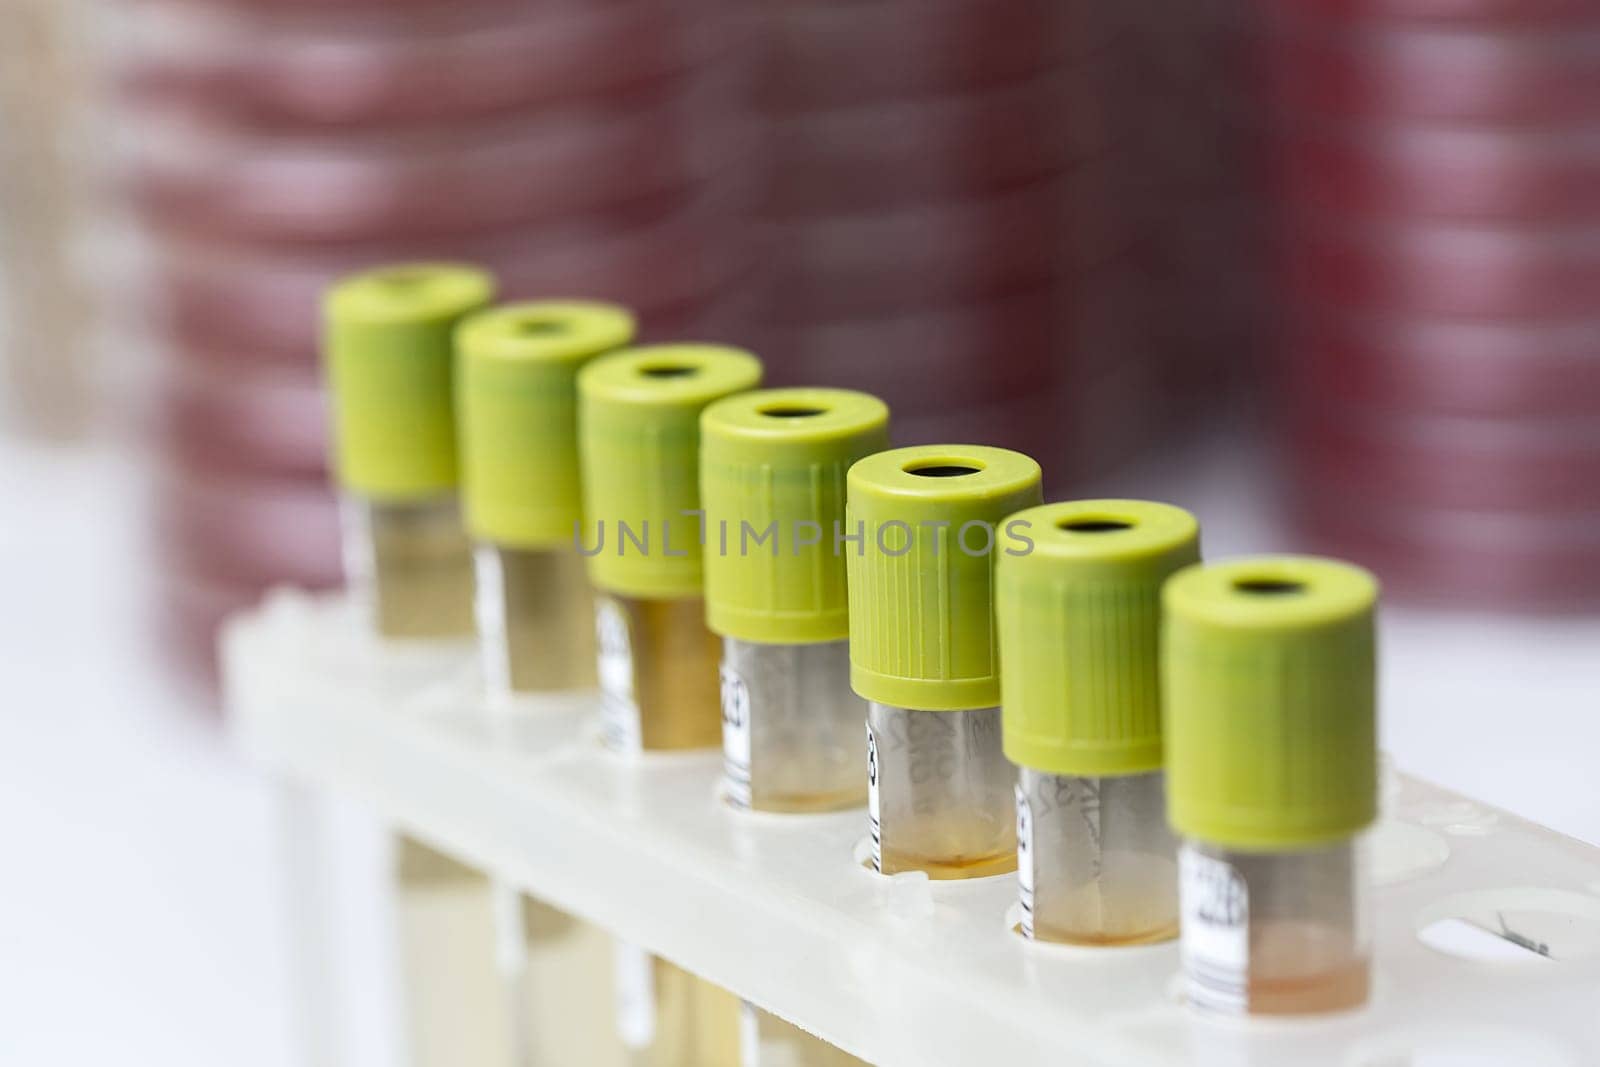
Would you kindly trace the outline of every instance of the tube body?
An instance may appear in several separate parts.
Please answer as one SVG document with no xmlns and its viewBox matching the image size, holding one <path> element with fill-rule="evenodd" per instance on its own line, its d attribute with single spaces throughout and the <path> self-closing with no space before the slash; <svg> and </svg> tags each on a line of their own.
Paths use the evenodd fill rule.
<svg viewBox="0 0 1600 1067">
<path fill-rule="evenodd" d="M 613 751 L 626 752 L 712 748 L 721 744 L 719 676 L 720 640 L 706 628 L 702 598 L 655 599 L 630 597 L 601 591 L 596 597 L 595 625 L 602 704 L 602 738 Z"/>
<path fill-rule="evenodd" d="M 531 549 L 479 543 L 474 552 L 476 614 L 485 679 L 491 696 L 502 699 L 521 693 L 590 688 L 595 682 L 594 604 L 581 557 L 570 547 Z"/>
<path fill-rule="evenodd" d="M 957 711 L 928 711 L 900 708 L 872 702 L 868 707 L 869 827 L 872 835 L 874 868 L 884 875 L 919 869 L 935 879 L 963 879 L 1005 873 L 1016 869 L 1016 829 L 1014 815 L 1014 771 L 1003 755 L 999 707 Z"/>
<path fill-rule="evenodd" d="M 1102 945 L 1137 944 L 1171 939 L 1178 933 L 1178 896 L 1175 841 L 1166 824 L 1164 774 L 1160 771 L 1111 777 L 1058 776 L 1021 767 L 1017 789 L 1019 882 L 1023 908 L 1022 933 L 1044 941 Z"/>
<path fill-rule="evenodd" d="M 721 676 L 726 796 L 734 806 L 777 812 L 833 811 L 865 803 L 867 788 L 860 769 L 860 732 L 867 705 L 850 690 L 848 642 L 843 640 L 810 644 L 767 644 L 724 638 Z"/>
<path fill-rule="evenodd" d="M 506 976 L 498 964 L 498 929 L 489 880 L 482 874 L 407 837 L 396 838 L 396 930 L 402 967 L 408 1063 L 415 1067 L 448 1067 L 467 1062 L 495 1067 L 513 1067 L 515 1030 Z"/>
<path fill-rule="evenodd" d="M 471 636 L 474 629 L 472 556 L 454 493 L 398 502 L 380 501 L 347 494 L 341 502 L 343 553 L 348 587 L 378 635 L 387 638 L 447 638 Z"/>
<path fill-rule="evenodd" d="M 626 1061 L 630 1067 L 738 1067 L 740 1060 L 740 1000 L 664 959 L 654 957 L 632 945 L 619 942 L 614 946 L 614 970 L 616 986 L 616 1029 L 627 1049 Z"/>
<path fill-rule="evenodd" d="M 1202 1009 L 1227 1014 L 1306 1014 L 1352 1009 L 1364 1003 L 1369 993 L 1371 952 L 1364 848 L 1359 840 L 1285 852 L 1241 852 L 1190 839 L 1180 850 L 1183 967 L 1189 1002 Z"/>
</svg>

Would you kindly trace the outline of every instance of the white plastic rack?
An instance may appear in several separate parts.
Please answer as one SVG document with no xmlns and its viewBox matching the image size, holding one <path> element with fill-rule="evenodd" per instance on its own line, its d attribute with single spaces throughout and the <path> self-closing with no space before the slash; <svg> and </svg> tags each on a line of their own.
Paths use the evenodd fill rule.
<svg viewBox="0 0 1600 1067">
<path fill-rule="evenodd" d="M 1376 964 L 1373 1002 L 1360 1012 L 1307 1021 L 1223 1021 L 1205 1017 L 1180 1002 L 1176 946 L 1081 950 L 1028 943 L 1016 934 L 1013 877 L 940 884 L 919 875 L 880 876 L 863 867 L 864 815 L 766 816 L 733 811 L 718 798 L 719 754 L 616 757 L 598 745 L 594 695 L 577 693 L 496 710 L 485 705 L 470 646 L 382 646 L 365 635 L 346 601 L 283 593 L 228 628 L 224 651 L 232 729 L 250 757 L 291 779 L 358 798 L 395 826 L 519 889 L 604 927 L 881 1067 L 1178 1067 L 1587 1067 L 1600 1062 L 1600 850 L 1400 774 L 1386 778 L 1384 822 L 1371 836 Z"/>
</svg>

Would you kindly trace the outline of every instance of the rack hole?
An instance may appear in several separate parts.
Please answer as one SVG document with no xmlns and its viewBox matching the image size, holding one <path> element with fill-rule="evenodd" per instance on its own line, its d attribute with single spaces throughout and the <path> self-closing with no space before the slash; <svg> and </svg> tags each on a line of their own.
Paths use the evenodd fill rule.
<svg viewBox="0 0 1600 1067">
<path fill-rule="evenodd" d="M 1420 912 L 1414 929 L 1419 940 L 1435 951 L 1461 959 L 1486 963 L 1537 963 L 1587 958 L 1600 954 L 1600 901 L 1582 894 L 1554 889 L 1524 888 L 1461 893 L 1441 900 Z"/>
<path fill-rule="evenodd" d="M 777 404 L 759 409 L 761 414 L 776 418 L 807 418 L 825 414 L 828 409 L 813 406 Z"/>
</svg>

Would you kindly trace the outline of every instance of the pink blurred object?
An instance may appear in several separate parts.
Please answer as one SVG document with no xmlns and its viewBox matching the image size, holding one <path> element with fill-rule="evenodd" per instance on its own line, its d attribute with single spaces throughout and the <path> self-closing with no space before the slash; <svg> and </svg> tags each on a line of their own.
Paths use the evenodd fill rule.
<svg viewBox="0 0 1600 1067">
<path fill-rule="evenodd" d="M 334 587 L 343 580 L 339 549 L 339 521 L 336 497 L 320 479 L 214 476 L 191 471 L 177 471 L 162 480 L 156 491 L 156 522 L 166 561 L 186 573 L 220 584 L 260 587 L 279 582 L 314 589 Z"/>
<path fill-rule="evenodd" d="M 1363 125 L 1352 132 L 1296 130 L 1284 137 L 1285 180 L 1307 204 L 1323 205 L 1345 215 L 1529 222 L 1549 219 L 1563 224 L 1584 221 L 1600 223 L 1600 121 L 1589 129 L 1516 129 Z"/>
<path fill-rule="evenodd" d="M 1600 9 L 1591 8 L 1586 21 L 1535 32 L 1509 32 L 1503 27 L 1466 27 L 1380 21 L 1307 22 L 1280 27 L 1272 49 L 1279 104 L 1303 122 L 1326 117 L 1458 123 L 1513 123 L 1531 125 L 1600 121 Z"/>
<path fill-rule="evenodd" d="M 1294 228 L 1289 237 L 1289 268 L 1292 286 L 1310 302 L 1423 316 L 1456 316 L 1476 320 L 1537 319 L 1554 316 L 1585 318 L 1600 312 L 1600 230 L 1550 225 L 1539 228 L 1390 220 L 1371 222 L 1320 215 Z"/>
<path fill-rule="evenodd" d="M 1519 29 L 1531 26 L 1572 27 L 1579 24 L 1591 25 L 1597 16 L 1591 0 L 1293 0 L 1286 8 L 1344 21 L 1358 19 L 1435 21 L 1446 24 L 1459 23 L 1498 29 Z"/>
<path fill-rule="evenodd" d="M 882 0 L 869 4 L 778 1 L 766 11 L 770 29 L 757 80 L 756 103 L 775 113 L 851 108 L 895 98 L 915 98 L 983 90 L 1058 70 L 1082 46 L 1070 31 L 1070 5 L 1062 0 L 1010 0 L 1000 5 L 964 0 Z"/>
<path fill-rule="evenodd" d="M 607 0 L 585 4 L 500 4 L 500 8 L 445 5 L 433 0 L 375 2 L 348 19 L 310 21 L 285 2 L 202 9 L 170 1 L 149 6 L 168 17 L 121 57 L 118 86 L 134 98 L 248 127 L 277 127 L 302 132 L 324 127 L 381 127 L 426 123 L 449 125 L 476 118 L 591 101 L 657 84 L 698 67 L 713 48 L 727 46 L 701 25 L 682 18 L 679 5 L 655 0 Z"/>
<path fill-rule="evenodd" d="M 1361 492 L 1342 492 L 1334 487 L 1305 487 L 1294 500 L 1302 536 L 1312 549 L 1337 554 L 1374 569 L 1383 579 L 1386 593 L 1394 597 L 1451 608 L 1495 609 L 1542 613 L 1591 611 L 1600 594 L 1600 514 L 1554 518 L 1536 514 L 1483 512 L 1390 505 Z"/>
<path fill-rule="evenodd" d="M 770 259 L 778 264 L 778 286 L 785 296 L 775 313 L 782 322 L 822 321 L 945 305 L 948 301 L 980 298 L 1006 289 L 1037 283 L 1063 274 L 1068 233 L 1069 191 L 1062 181 L 1050 179 L 989 197 L 876 211 L 865 214 L 772 223 L 764 236 Z"/>
<path fill-rule="evenodd" d="M 1282 17 L 1265 38 L 1279 116 L 1287 305 L 1286 419 L 1300 522 L 1320 546 L 1375 566 L 1387 585 L 1426 600 L 1560 610 L 1600 601 L 1600 124 L 1600 8 L 1580 0 L 1299 0 L 1273 9 Z"/>
<path fill-rule="evenodd" d="M 318 355 L 321 292 L 340 275 L 379 263 L 425 259 L 477 262 L 497 274 L 505 298 L 584 297 L 622 302 L 639 310 L 646 336 L 740 340 L 764 313 L 771 290 L 747 248 L 747 216 L 760 170 L 734 175 L 731 164 L 751 154 L 747 128 L 736 121 L 746 88 L 739 25 L 710 3 L 646 0 L 456 3 L 439 0 L 293 0 L 232 4 L 217 0 L 155 0 L 127 5 L 136 31 L 120 57 L 114 174 L 146 241 L 137 280 L 144 320 L 166 356 L 151 410 L 161 466 L 156 504 L 165 622 L 181 658 L 202 665 L 219 618 L 279 583 L 326 589 L 340 581 L 338 509 L 327 479 L 328 434 Z"/>
<path fill-rule="evenodd" d="M 1302 476 L 1311 484 L 1352 490 L 1399 508 L 1429 508 L 1540 514 L 1600 513 L 1600 420 L 1591 416 L 1532 420 L 1453 416 L 1388 415 L 1324 402 L 1295 424 Z"/>
<path fill-rule="evenodd" d="M 215 473 L 320 478 L 328 471 L 328 414 L 320 374 L 241 374 L 225 368 L 178 368 L 165 376 L 156 406 L 157 437 L 177 464 L 186 469 Z"/>
<path fill-rule="evenodd" d="M 771 184 L 768 210 L 772 215 L 837 214 L 875 210 L 912 201 L 993 193 L 1063 172 L 1071 163 L 1092 153 L 1082 130 L 1060 122 L 1067 92 L 1066 78 L 1054 73 L 981 92 L 774 117 L 768 126 Z"/>
<path fill-rule="evenodd" d="M 1068 321 L 1061 289 L 1045 285 L 971 304 L 958 304 L 869 319 L 822 323 L 775 333 L 767 345 L 774 384 L 824 384 L 861 389 L 883 396 L 897 415 L 941 415 L 955 421 L 976 408 L 1013 395 L 1051 396 Z"/>
<path fill-rule="evenodd" d="M 707 213 L 670 211 L 670 205 L 636 204 L 638 222 L 572 220 L 524 234 L 498 234 L 489 239 L 330 250 L 320 254 L 264 256 L 172 242 L 153 272 L 154 313 L 164 329 L 194 348 L 313 353 L 318 345 L 320 293 L 336 278 L 359 267 L 403 259 L 458 259 L 481 264 L 495 273 L 507 298 L 563 297 L 611 300 L 629 305 L 645 315 L 705 299 L 735 278 L 740 268 L 737 231 L 711 224 Z"/>
<path fill-rule="evenodd" d="M 383 132 L 307 137 L 235 136 L 215 127 L 152 127 L 125 168 L 125 178 L 134 207 L 162 231 L 261 246 L 308 242 L 380 242 L 391 247 L 534 224 L 566 225 L 573 216 L 625 211 L 630 201 L 691 186 L 715 168 L 714 148 L 703 140 L 690 99 L 657 90 L 598 108 L 553 114 L 538 120 L 463 124 L 441 133 L 402 138 Z"/>
<path fill-rule="evenodd" d="M 1480 415 L 1540 420 L 1600 412 L 1600 359 L 1595 358 L 1600 322 L 1542 323 L 1532 325 L 1357 316 L 1330 311 L 1319 317 L 1305 316 L 1291 345 L 1306 394 L 1355 403 L 1402 418 L 1408 413 Z"/>
</svg>

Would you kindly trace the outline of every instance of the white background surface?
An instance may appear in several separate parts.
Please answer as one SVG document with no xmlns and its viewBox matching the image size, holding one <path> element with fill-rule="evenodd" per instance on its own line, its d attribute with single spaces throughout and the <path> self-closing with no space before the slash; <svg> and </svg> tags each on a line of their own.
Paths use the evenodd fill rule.
<svg viewBox="0 0 1600 1067">
<path fill-rule="evenodd" d="M 289 1067 L 298 1017 L 288 984 L 289 948 L 282 934 L 286 904 L 277 876 L 282 843 L 273 790 L 226 751 L 213 720 L 171 681 L 155 650 L 145 586 L 150 557 L 142 540 L 140 483 L 134 461 L 108 452 L 53 452 L 0 443 L 0 629 L 5 697 L 0 712 L 0 833 L 7 844 L 0 887 L 0 1063 L 35 1065 L 159 1064 L 163 1067 Z M 1383 738 L 1399 766 L 1600 845 L 1600 792 L 1592 781 L 1600 745 L 1600 619 L 1537 623 L 1389 610 L 1385 617 Z M 1222 446 L 1194 451 L 1177 467 L 1118 480 L 1097 490 L 1169 498 L 1200 513 L 1210 556 L 1286 548 L 1251 490 L 1259 476 L 1247 454 Z M 341 903 L 334 941 L 356 958 L 346 973 L 330 975 L 353 1030 L 379 1036 L 350 1051 L 342 1067 L 382 1063 L 386 997 L 368 981 L 381 957 L 381 932 L 355 897 Z"/>
</svg>

